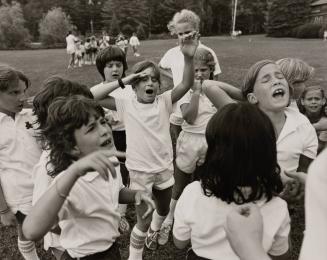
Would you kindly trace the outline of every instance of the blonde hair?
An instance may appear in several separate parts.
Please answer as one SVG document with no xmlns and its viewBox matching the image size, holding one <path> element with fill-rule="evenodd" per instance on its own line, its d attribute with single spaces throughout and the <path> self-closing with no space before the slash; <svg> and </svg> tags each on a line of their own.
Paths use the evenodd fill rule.
<svg viewBox="0 0 327 260">
<path fill-rule="evenodd" d="M 208 50 L 204 48 L 200 47 L 198 47 L 195 53 L 194 58 L 194 63 L 198 62 L 199 63 L 204 64 L 204 65 L 209 67 L 211 72 L 210 75 L 210 79 L 213 79 L 213 74 L 215 67 L 215 61 L 213 56 L 211 52 Z"/>
<path fill-rule="evenodd" d="M 300 82 L 304 82 L 308 80 L 312 77 L 314 72 L 314 68 L 302 60 L 301 59 L 293 58 L 284 58 L 277 61 L 276 62 L 277 65 L 279 65 L 281 70 L 289 84 L 299 83 Z"/>
<path fill-rule="evenodd" d="M 176 34 L 176 24 L 185 23 L 189 23 L 193 26 L 196 31 L 199 31 L 200 21 L 200 19 L 198 15 L 192 11 L 187 9 L 184 9 L 179 12 L 175 13 L 172 20 L 169 22 L 167 26 L 172 35 Z"/>
</svg>

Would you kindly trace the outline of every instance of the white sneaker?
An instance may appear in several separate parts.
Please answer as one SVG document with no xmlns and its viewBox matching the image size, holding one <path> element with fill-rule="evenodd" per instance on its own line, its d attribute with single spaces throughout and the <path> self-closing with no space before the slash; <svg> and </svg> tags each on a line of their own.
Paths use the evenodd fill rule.
<svg viewBox="0 0 327 260">
<path fill-rule="evenodd" d="M 163 223 L 161 228 L 159 232 L 158 240 L 158 244 L 160 245 L 164 245 L 168 242 L 169 238 L 169 235 L 172 228 L 172 223 Z"/>
</svg>

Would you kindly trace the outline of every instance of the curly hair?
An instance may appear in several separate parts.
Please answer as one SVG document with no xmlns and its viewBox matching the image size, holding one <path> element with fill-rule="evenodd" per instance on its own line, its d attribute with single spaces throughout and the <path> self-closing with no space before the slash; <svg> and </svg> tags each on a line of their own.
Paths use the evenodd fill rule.
<svg viewBox="0 0 327 260">
<path fill-rule="evenodd" d="M 54 177 L 69 167 L 72 162 L 77 159 L 71 153 L 76 144 L 74 136 L 75 130 L 80 128 L 84 125 L 87 125 L 90 117 L 94 116 L 97 118 L 105 116 L 103 108 L 93 99 L 89 99 L 84 96 L 78 95 L 68 97 L 59 97 L 50 104 L 48 111 L 48 115 L 45 128 L 41 130 L 46 139 L 47 145 L 50 151 L 50 159 L 48 163 L 52 166 L 48 173 L 50 176 Z"/>
<path fill-rule="evenodd" d="M 176 24 L 185 23 L 189 23 L 194 26 L 194 30 L 199 31 L 200 23 L 200 19 L 198 15 L 192 11 L 190 10 L 184 9 L 179 12 L 175 13 L 172 20 L 168 23 L 167 27 L 171 34 L 176 34 Z"/>
<path fill-rule="evenodd" d="M 18 82 L 19 82 L 19 80 L 23 81 L 27 89 L 30 85 L 30 81 L 24 73 L 6 64 L 0 64 L 0 91 L 2 92 L 6 91 L 12 86 Z"/>
<path fill-rule="evenodd" d="M 234 103 L 225 106 L 212 117 L 207 126 L 206 133 L 206 139 L 208 144 L 208 148 L 204 164 L 198 168 L 197 176 L 199 177 L 205 196 L 215 196 L 228 203 L 242 204 L 264 198 L 268 201 L 275 195 L 282 191 L 283 187 L 280 175 L 280 168 L 277 162 L 276 139 L 273 125 L 269 119 L 262 111 L 252 104 L 244 103 Z"/>
<path fill-rule="evenodd" d="M 123 50 L 121 50 L 118 46 L 112 45 L 110 45 L 98 53 L 96 59 L 96 66 L 98 71 L 101 75 L 104 81 L 105 79 L 104 68 L 106 67 L 106 63 L 110 62 L 111 61 L 120 61 L 123 65 L 123 72 L 122 77 L 125 77 L 125 73 L 128 68 L 127 62 L 126 60 L 126 56 Z"/>
<path fill-rule="evenodd" d="M 60 97 L 67 97 L 73 95 L 82 95 L 93 100 L 93 96 L 90 90 L 86 86 L 73 81 L 68 80 L 63 78 L 59 76 L 52 76 L 44 81 L 42 88 L 36 95 L 33 100 L 33 112 L 36 117 L 35 123 L 38 127 L 38 129 L 42 129 L 46 126 L 46 122 L 48 114 L 48 108 L 55 98 Z"/>
</svg>

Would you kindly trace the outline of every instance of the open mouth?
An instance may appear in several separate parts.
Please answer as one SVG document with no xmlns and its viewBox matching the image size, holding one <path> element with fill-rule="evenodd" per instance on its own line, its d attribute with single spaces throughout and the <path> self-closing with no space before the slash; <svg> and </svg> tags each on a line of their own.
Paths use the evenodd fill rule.
<svg viewBox="0 0 327 260">
<path fill-rule="evenodd" d="M 153 94 L 154 92 L 154 90 L 152 89 L 148 89 L 144 92 L 146 92 L 146 94 Z"/>
<path fill-rule="evenodd" d="M 285 91 L 282 89 L 276 89 L 273 93 L 273 95 L 271 95 L 275 98 L 282 97 L 285 95 Z"/>
<path fill-rule="evenodd" d="M 112 139 L 110 138 L 108 139 L 101 144 L 101 147 L 110 146 L 111 146 L 112 142 Z"/>
</svg>

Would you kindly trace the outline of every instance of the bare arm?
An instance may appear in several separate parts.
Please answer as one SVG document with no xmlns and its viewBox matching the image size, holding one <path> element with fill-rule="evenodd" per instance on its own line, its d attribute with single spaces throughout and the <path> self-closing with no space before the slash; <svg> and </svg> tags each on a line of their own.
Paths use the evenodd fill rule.
<svg viewBox="0 0 327 260">
<path fill-rule="evenodd" d="M 15 216 L 8 206 L 5 199 L 2 188 L 1 183 L 0 184 L 0 217 L 1 223 L 5 226 L 12 226 L 16 224 L 16 220 Z"/>
<path fill-rule="evenodd" d="M 313 128 L 314 127 L 316 131 L 322 131 L 327 130 L 327 119 L 326 117 L 322 117 L 318 122 L 313 124 Z"/>
<path fill-rule="evenodd" d="M 302 154 L 301 153 L 299 160 L 299 165 L 297 171 L 298 172 L 302 172 L 307 173 L 308 171 L 309 166 L 313 160 L 313 159 L 306 156 Z"/>
<path fill-rule="evenodd" d="M 106 97 L 98 101 L 99 104 L 104 107 L 110 110 L 115 110 L 115 111 L 117 110 L 115 98 L 111 96 L 106 96 Z"/>
<path fill-rule="evenodd" d="M 182 104 L 180 107 L 181 109 L 182 115 L 185 121 L 189 124 L 193 124 L 196 119 L 198 114 L 199 102 L 200 95 L 201 91 L 201 83 L 199 82 L 195 82 L 194 85 L 194 90 L 192 94 L 191 99 L 189 103 Z"/>
<path fill-rule="evenodd" d="M 203 92 L 205 93 L 208 98 L 213 104 L 217 109 L 218 109 L 230 103 L 235 103 L 235 101 L 223 90 L 218 86 L 219 82 L 205 80 L 202 85 Z M 216 84 L 212 84 L 215 82 L 216 82 Z"/>
<path fill-rule="evenodd" d="M 189 245 L 190 241 L 191 240 L 184 240 L 186 241 L 179 240 L 174 236 L 173 235 L 173 239 L 175 246 L 179 249 L 183 249 L 187 246 Z"/>
</svg>

